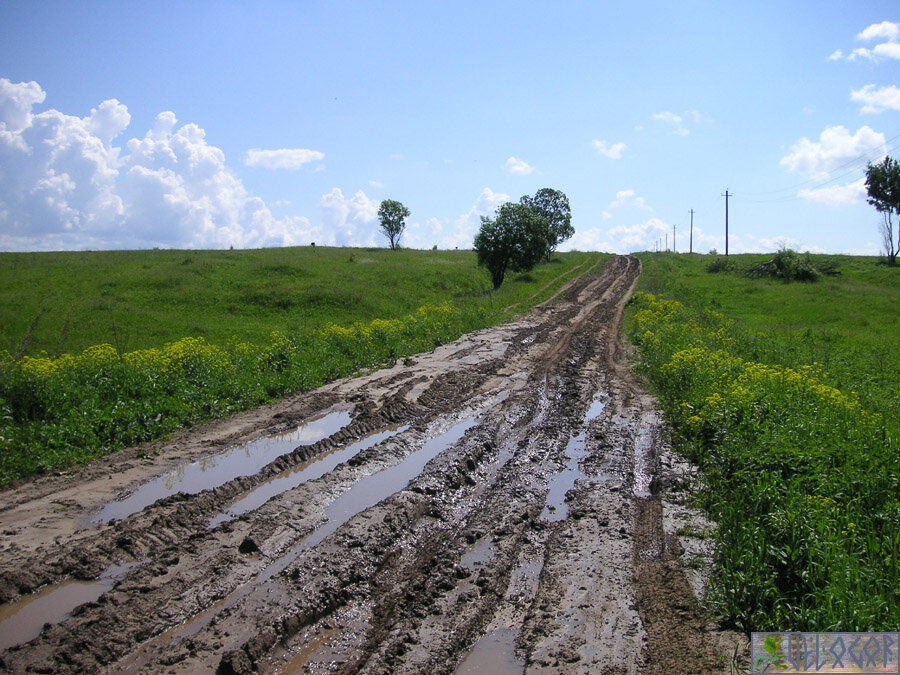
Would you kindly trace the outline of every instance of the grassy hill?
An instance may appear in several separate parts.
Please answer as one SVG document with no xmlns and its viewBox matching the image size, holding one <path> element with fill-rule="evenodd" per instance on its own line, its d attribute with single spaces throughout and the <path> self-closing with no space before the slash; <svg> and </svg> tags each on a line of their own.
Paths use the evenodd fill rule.
<svg viewBox="0 0 900 675">
<path fill-rule="evenodd" d="M 122 352 L 158 346 L 188 336 L 200 337 L 216 345 L 231 341 L 264 342 L 273 330 L 294 334 L 333 323 L 340 325 L 400 317 L 423 305 L 449 302 L 460 308 L 477 306 L 492 311 L 522 300 L 559 275 L 590 258 L 589 254 L 557 254 L 552 264 L 540 266 L 528 275 L 510 278 L 497 295 L 492 294 L 488 274 L 477 266 L 473 251 L 435 251 L 300 247 L 233 251 L 192 251 L 170 250 L 38 253 L 0 253 L 0 349 L 15 355 L 79 353 L 89 346 L 108 342 Z"/>
</svg>

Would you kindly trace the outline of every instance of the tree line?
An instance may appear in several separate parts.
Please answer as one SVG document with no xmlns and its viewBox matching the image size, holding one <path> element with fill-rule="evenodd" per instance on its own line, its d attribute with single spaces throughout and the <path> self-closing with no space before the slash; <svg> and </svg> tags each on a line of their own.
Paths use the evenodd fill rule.
<svg viewBox="0 0 900 675">
<path fill-rule="evenodd" d="M 486 268 L 490 275 L 494 289 L 500 288 L 507 271 L 522 273 L 531 269 L 543 260 L 549 261 L 556 248 L 575 234 L 571 222 L 571 210 L 567 196 L 561 191 L 550 188 L 541 188 L 533 196 L 525 195 L 517 202 L 507 202 L 497 209 L 493 218 L 482 216 L 480 229 L 474 240 L 474 248 L 478 256 L 478 264 Z M 399 201 L 388 199 L 381 202 L 378 213 L 381 231 L 389 240 L 391 249 L 397 249 L 410 211 Z"/>
</svg>

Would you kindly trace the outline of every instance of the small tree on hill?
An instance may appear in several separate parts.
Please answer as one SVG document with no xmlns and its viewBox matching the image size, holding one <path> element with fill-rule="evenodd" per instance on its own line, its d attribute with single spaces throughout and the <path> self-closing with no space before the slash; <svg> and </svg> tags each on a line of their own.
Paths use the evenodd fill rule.
<svg viewBox="0 0 900 675">
<path fill-rule="evenodd" d="M 389 240 L 391 249 L 396 250 L 399 246 L 399 240 L 405 228 L 405 220 L 410 216 L 410 211 L 399 201 L 389 199 L 381 202 L 378 211 L 378 215 L 380 222 L 381 231 Z"/>
<path fill-rule="evenodd" d="M 574 233 L 574 229 L 571 224 L 571 210 L 567 196 L 563 192 L 549 188 L 542 188 L 536 192 L 533 197 L 527 195 L 520 198 L 521 203 L 531 208 L 540 216 L 546 219 L 551 231 L 551 235 L 546 253 L 548 261 L 558 245 L 571 238 Z"/>
<path fill-rule="evenodd" d="M 900 220 L 897 223 L 897 234 L 895 243 L 895 227 L 894 216 L 900 217 L 900 163 L 887 155 L 880 164 L 868 164 L 866 172 L 866 185 L 869 198 L 866 200 L 882 214 L 883 220 L 880 226 L 884 249 L 887 256 L 889 265 L 896 265 L 896 259 L 900 249 Z"/>
<path fill-rule="evenodd" d="M 552 234 L 546 219 L 537 214 L 535 210 L 523 204 L 508 202 L 499 207 L 494 220 L 483 216 L 481 228 L 474 241 L 474 246 L 478 254 L 478 265 L 487 267 L 495 290 L 500 287 L 507 271 L 524 272 L 533 268 L 545 256 Z"/>
</svg>

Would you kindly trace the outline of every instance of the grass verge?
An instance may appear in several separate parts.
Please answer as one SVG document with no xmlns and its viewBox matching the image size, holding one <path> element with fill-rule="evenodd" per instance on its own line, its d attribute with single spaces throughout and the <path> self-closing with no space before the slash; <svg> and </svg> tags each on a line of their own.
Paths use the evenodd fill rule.
<svg viewBox="0 0 900 675">
<path fill-rule="evenodd" d="M 900 618 L 900 463 L 898 456 L 896 366 L 886 369 L 874 348 L 895 350 L 900 346 L 892 325 L 900 299 L 897 271 L 877 267 L 874 260 L 840 259 L 841 277 L 815 284 L 794 284 L 750 278 L 734 270 L 710 274 L 706 256 L 645 255 L 642 288 L 630 304 L 627 331 L 641 352 L 641 367 L 653 384 L 680 451 L 701 467 L 705 485 L 698 497 L 716 521 L 716 571 L 708 599 L 730 622 L 746 631 L 862 631 L 895 630 Z M 758 257 L 738 256 L 737 267 L 759 265 Z"/>
</svg>

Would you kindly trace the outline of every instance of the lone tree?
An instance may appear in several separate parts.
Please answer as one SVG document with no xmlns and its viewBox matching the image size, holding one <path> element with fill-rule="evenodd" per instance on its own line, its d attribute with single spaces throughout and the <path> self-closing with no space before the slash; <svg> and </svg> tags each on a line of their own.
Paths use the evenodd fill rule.
<svg viewBox="0 0 900 675">
<path fill-rule="evenodd" d="M 405 228 L 405 220 L 410 216 L 410 211 L 400 202 L 392 199 L 388 199 L 381 202 L 378 212 L 381 230 L 384 235 L 388 237 L 391 249 L 396 250 L 399 246 L 399 240 Z"/>
<path fill-rule="evenodd" d="M 533 197 L 527 195 L 520 198 L 520 203 L 530 207 L 540 216 L 546 219 L 550 229 L 551 235 L 545 257 L 548 261 L 558 245 L 571 238 L 574 233 L 574 229 L 571 224 L 571 210 L 567 196 L 563 192 L 549 188 L 542 188 L 536 192 Z"/>
<path fill-rule="evenodd" d="M 884 249 L 888 257 L 888 264 L 892 266 L 896 265 L 896 259 L 900 249 L 900 163 L 888 155 L 878 164 L 868 164 L 866 172 L 866 185 L 869 198 L 866 200 L 882 214 L 883 218 L 880 228 Z M 894 215 L 898 216 L 896 243 Z"/>
<path fill-rule="evenodd" d="M 478 265 L 487 267 L 495 290 L 502 284 L 506 271 L 526 272 L 539 263 L 546 254 L 552 234 L 547 220 L 538 214 L 535 209 L 520 203 L 509 202 L 499 206 L 494 220 L 482 215 L 481 229 L 474 239 L 474 247 L 478 255 Z"/>
</svg>

